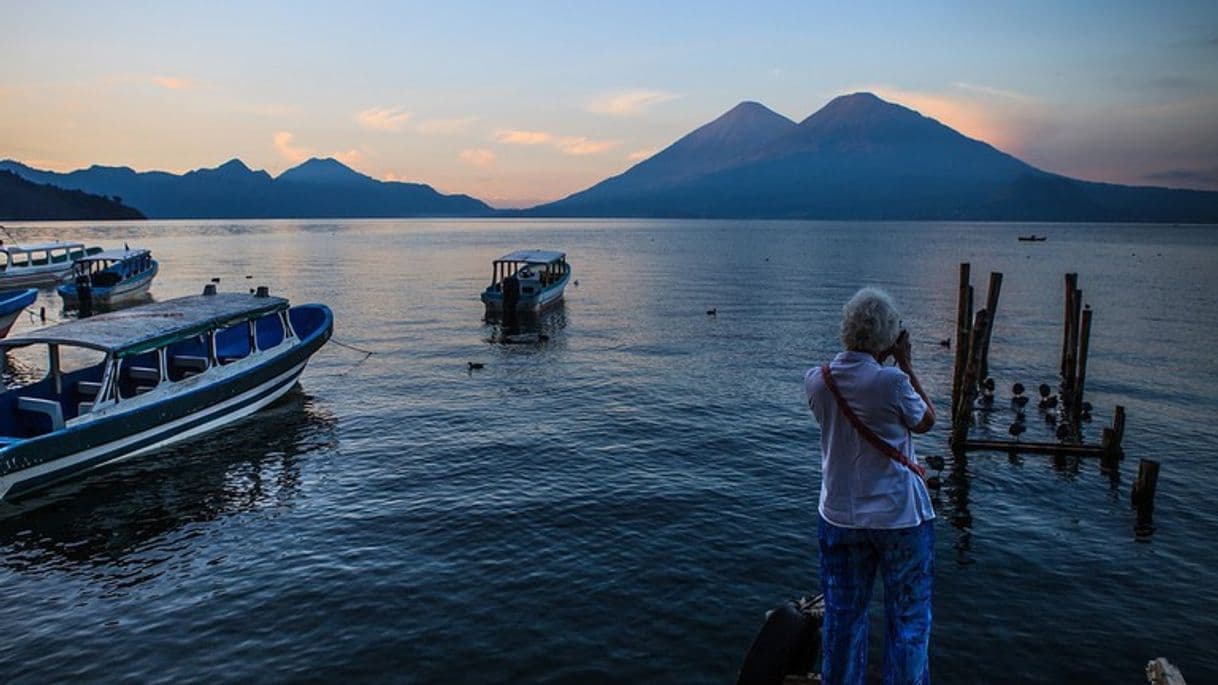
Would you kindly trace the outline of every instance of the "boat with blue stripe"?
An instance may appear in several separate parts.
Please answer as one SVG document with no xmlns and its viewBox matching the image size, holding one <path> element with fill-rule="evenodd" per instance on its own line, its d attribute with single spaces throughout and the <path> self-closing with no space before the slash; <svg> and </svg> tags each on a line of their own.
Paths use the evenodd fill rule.
<svg viewBox="0 0 1218 685">
<path fill-rule="evenodd" d="M 0 339 L 6 336 L 22 312 L 36 300 L 38 290 L 33 288 L 17 290 L 0 291 Z"/>
<path fill-rule="evenodd" d="M 158 261 L 153 259 L 149 250 L 125 248 L 121 250 L 108 250 L 83 257 L 75 262 L 72 272 L 72 280 L 59 286 L 57 291 L 68 308 L 87 307 L 94 305 L 110 307 L 143 297 L 148 291 L 159 269 Z"/>
<path fill-rule="evenodd" d="M 332 336 L 332 311 L 323 304 L 290 305 L 287 299 L 272 297 L 261 287 L 255 294 L 217 293 L 211 284 L 202 295 L 183 297 L 62 323 L 0 341 L 0 350 L 7 365 L 28 365 L 31 358 L 49 370 L 44 375 L 0 394 L 0 500 L 15 498 L 94 469 L 157 450 L 165 445 L 211 432 L 250 415 L 278 399 L 296 384 L 311 356 Z"/>
<path fill-rule="evenodd" d="M 561 301 L 566 286 L 571 279 L 571 266 L 566 260 L 565 252 L 534 249 L 516 251 L 503 256 L 492 263 L 492 282 L 482 293 L 481 298 L 489 315 L 502 314 L 505 309 L 523 313 L 536 313 L 545 308 Z"/>
</svg>

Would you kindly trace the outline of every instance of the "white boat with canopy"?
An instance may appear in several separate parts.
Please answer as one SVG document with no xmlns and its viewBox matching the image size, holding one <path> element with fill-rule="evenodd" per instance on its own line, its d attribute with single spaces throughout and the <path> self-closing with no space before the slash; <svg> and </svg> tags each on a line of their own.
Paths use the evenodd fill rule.
<svg viewBox="0 0 1218 685">
<path fill-rule="evenodd" d="M 102 252 L 102 247 L 89 247 L 79 242 L 54 242 L 50 243 L 26 245 L 0 245 L 0 289 L 57 284 L 71 273 L 75 262 L 82 258 Z"/>
<path fill-rule="evenodd" d="M 492 283 L 482 292 L 481 299 L 490 314 L 501 313 L 508 309 L 517 312 L 537 312 L 560 301 L 563 296 L 565 287 L 570 280 L 572 271 L 564 252 L 534 249 L 514 251 L 492 262 Z"/>
</svg>

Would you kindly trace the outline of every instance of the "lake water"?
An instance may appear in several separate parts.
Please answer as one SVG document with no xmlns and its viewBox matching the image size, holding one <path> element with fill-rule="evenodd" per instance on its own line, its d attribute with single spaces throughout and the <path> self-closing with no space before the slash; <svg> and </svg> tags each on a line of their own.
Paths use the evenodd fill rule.
<svg viewBox="0 0 1218 685">
<path fill-rule="evenodd" d="M 212 276 L 232 290 L 263 284 L 296 302 L 327 302 L 336 315 L 334 340 L 376 352 L 370 357 L 332 343 L 315 356 L 297 389 L 275 406 L 224 432 L 131 462 L 18 505 L 0 505 L 0 682 L 355 681 L 439 683 L 730 683 L 768 607 L 817 589 L 818 430 L 802 400 L 802 372 L 834 355 L 840 305 L 861 284 L 880 284 L 902 305 L 918 368 L 942 415 L 947 413 L 952 354 L 937 343 L 953 333 L 958 262 L 970 260 L 979 294 L 991 269 L 1006 274 L 990 359 L 1002 407 L 974 432 L 1007 438 L 1009 386 L 1057 382 L 1063 273 L 1074 270 L 1095 313 L 1087 391 L 1097 411 L 1085 437 L 1096 442 L 1116 403 L 1127 407 L 1126 459 L 1112 475 L 1096 461 L 982 453 L 957 462 L 946 451 L 946 420 L 917 442 L 920 455 L 947 454 L 943 489 L 935 496 L 937 553 L 932 671 L 936 683 L 1139 682 L 1146 660 L 1166 655 L 1192 683 L 1218 682 L 1216 411 L 1218 407 L 1218 229 L 1162 226 L 486 220 L 482 221 L 150 222 L 99 228 L 78 224 L 8 226 L 21 241 L 57 237 L 150 247 L 162 266 L 152 292 L 157 300 L 199 292 Z M 494 345 L 478 299 L 495 256 L 525 246 L 567 250 L 578 284 L 544 324 L 551 339 L 539 345 Z M 1137 542 L 1128 491 L 1141 456 L 1162 460 L 1153 537 Z M 1049 439 L 1049 429 L 1033 415 L 1025 439 Z M 58 319 L 58 297 L 43 291 L 39 303 Z M 1018 233 L 1048 233 L 1048 243 L 1017 243 Z"/>
</svg>

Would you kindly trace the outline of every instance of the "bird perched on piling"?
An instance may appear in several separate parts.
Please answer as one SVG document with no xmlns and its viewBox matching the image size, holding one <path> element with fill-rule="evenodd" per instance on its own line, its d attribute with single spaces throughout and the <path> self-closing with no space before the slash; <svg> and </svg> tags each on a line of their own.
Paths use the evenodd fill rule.
<svg viewBox="0 0 1218 685">
<path fill-rule="evenodd" d="M 1065 440 L 1069 438 L 1071 434 L 1071 431 L 1069 425 L 1065 423 L 1061 423 L 1063 424 L 1059 424 L 1056 430 L 1056 437 L 1060 440 Z"/>
<path fill-rule="evenodd" d="M 1023 433 L 1027 430 L 1026 425 L 1021 422 L 1017 421 L 1017 422 L 1012 423 L 1008 430 L 1009 433 L 1017 439 Z"/>
<path fill-rule="evenodd" d="M 1051 394 L 1051 389 L 1049 385 L 1045 383 L 1041 383 L 1038 388 L 1038 392 L 1042 398 L 1046 398 Z"/>
<path fill-rule="evenodd" d="M 992 393 L 996 389 L 996 384 L 992 377 L 988 377 L 982 382 L 982 387 L 987 391 Z"/>
</svg>

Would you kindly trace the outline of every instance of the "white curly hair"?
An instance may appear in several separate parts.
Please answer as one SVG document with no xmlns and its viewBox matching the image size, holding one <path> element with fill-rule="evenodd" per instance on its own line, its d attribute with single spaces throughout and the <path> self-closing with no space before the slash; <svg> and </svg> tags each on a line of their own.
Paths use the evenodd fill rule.
<svg viewBox="0 0 1218 685">
<path fill-rule="evenodd" d="M 900 315 L 891 297 L 884 291 L 870 286 L 860 289 L 842 308 L 841 340 L 847 350 L 874 353 L 880 353 L 890 348 L 896 341 L 900 332 L 901 320 Z"/>
</svg>

